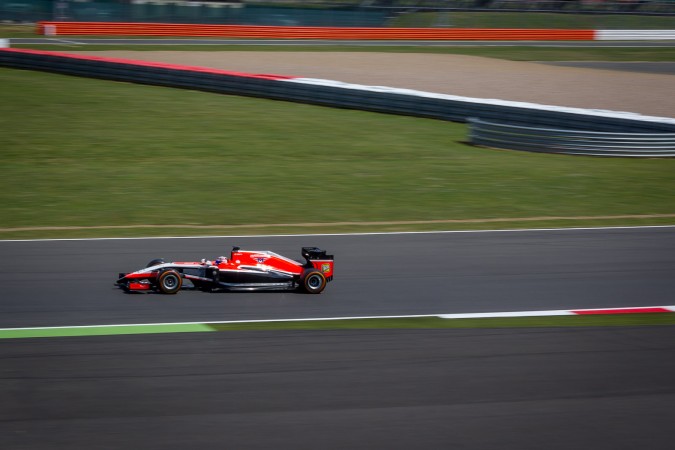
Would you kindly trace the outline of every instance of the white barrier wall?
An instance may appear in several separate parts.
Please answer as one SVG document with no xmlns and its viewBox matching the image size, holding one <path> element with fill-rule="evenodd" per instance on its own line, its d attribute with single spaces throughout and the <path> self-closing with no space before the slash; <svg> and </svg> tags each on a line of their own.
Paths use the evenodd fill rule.
<svg viewBox="0 0 675 450">
<path fill-rule="evenodd" d="M 594 40 L 625 40 L 629 41 L 638 40 L 675 40 L 675 30 L 596 30 Z"/>
<path fill-rule="evenodd" d="M 657 123 L 675 127 L 675 118 L 643 115 L 638 113 L 607 110 L 567 107 L 497 99 L 477 98 L 468 97 L 383 86 L 370 86 L 323 79 L 303 78 L 289 78 L 278 81 L 283 82 L 336 88 L 341 90 L 355 92 L 357 97 L 359 91 L 364 92 L 364 98 L 369 93 L 377 93 L 397 95 L 406 97 L 408 102 L 414 104 L 417 99 L 426 99 L 452 102 L 458 105 L 464 104 L 466 110 L 472 110 L 471 105 L 480 105 L 493 106 L 504 111 L 530 111 L 533 116 L 542 116 L 552 113 L 563 113 L 583 117 L 587 120 L 592 122 L 594 118 L 622 119 L 636 122 Z"/>
</svg>

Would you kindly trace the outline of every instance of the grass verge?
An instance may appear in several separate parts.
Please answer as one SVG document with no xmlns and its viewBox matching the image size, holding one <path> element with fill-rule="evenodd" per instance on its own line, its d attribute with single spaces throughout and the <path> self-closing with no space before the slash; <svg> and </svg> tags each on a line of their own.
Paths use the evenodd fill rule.
<svg viewBox="0 0 675 450">
<path fill-rule="evenodd" d="M 387 231 L 496 227 L 480 219 L 503 219 L 506 227 L 613 225 L 618 221 L 592 218 L 602 216 L 674 214 L 675 159 L 607 159 L 493 150 L 466 145 L 466 125 L 440 121 L 107 81 L 0 68 L 0 128 L 3 134 L 3 176 L 0 180 L 0 228 L 156 225 L 206 225 L 291 224 L 283 227 L 270 227 L 274 234 L 293 232 Z M 0 233 L 0 239 L 35 237 L 139 236 L 138 229 Z M 358 226 L 305 226 L 292 224 L 317 223 L 430 221 L 447 219 L 472 220 L 476 223 Z M 521 217 L 581 217 L 585 220 L 563 220 L 518 223 Z M 674 224 L 673 218 L 636 218 L 640 224 Z M 184 234 L 178 229 L 161 229 L 160 234 Z M 267 232 L 259 227 L 250 229 L 255 235 Z M 620 219 L 618 225 L 634 223 L 633 219 Z M 187 229 L 188 234 L 204 235 L 203 231 Z"/>
<path fill-rule="evenodd" d="M 464 28 L 517 28 L 540 29 L 675 29 L 675 16 L 654 16 L 634 14 L 577 14 L 572 10 L 568 10 L 561 13 L 529 12 L 462 12 L 458 11 L 446 12 L 421 12 L 403 14 L 392 21 L 390 25 L 394 27 L 441 27 Z"/>
<path fill-rule="evenodd" d="M 207 324 L 216 331 L 253 330 L 328 330 L 351 329 L 434 329 L 457 328 L 534 328 L 569 327 L 626 326 L 668 325 L 675 325 L 675 313 L 660 313 L 658 314 L 627 314 L 605 315 L 565 316 L 537 317 L 492 318 L 464 319 L 445 319 L 434 317 L 386 319 L 359 319 L 315 321 L 266 322 L 231 324 Z"/>
<path fill-rule="evenodd" d="M 72 327 L 9 329 L 0 329 L 0 339 L 45 338 L 149 334 L 240 331 L 335 330 L 414 329 L 479 329 L 502 328 L 544 328 L 577 327 L 632 326 L 662 326 L 675 325 L 675 313 L 662 313 L 658 314 L 634 314 L 574 316 L 458 319 L 443 319 L 435 317 L 384 319 L 363 319 L 261 322 L 238 323 L 230 324 L 199 323 L 144 325 L 120 325 L 85 327 Z"/>
<path fill-rule="evenodd" d="M 366 222 L 352 225 L 321 224 L 303 225 L 305 224 L 270 226 L 262 224 L 247 226 L 211 226 L 207 228 L 197 227 L 145 227 L 80 229 L 23 231 L 9 231 L 0 229 L 0 240 L 61 239 L 96 239 L 113 237 L 124 238 L 199 236 L 236 236 L 332 234 L 406 232 L 437 232 L 534 229 L 558 229 L 588 227 L 628 227 L 651 226 L 675 226 L 675 218 L 617 219 L 570 219 L 542 221 L 524 221 L 512 220 L 459 223 L 399 224 L 370 224 Z"/>
<path fill-rule="evenodd" d="M 624 14 L 578 13 L 571 8 L 558 13 L 536 12 L 506 12 L 502 11 L 492 12 L 488 11 L 412 12 L 397 15 L 395 19 L 389 21 L 387 25 L 391 27 L 423 27 L 480 28 L 517 28 L 540 29 L 675 29 L 675 17 L 662 15 L 630 14 Z M 43 37 L 36 34 L 37 28 L 34 24 L 0 24 L 0 37 Z M 650 12 L 648 5 L 638 12 Z"/>
</svg>

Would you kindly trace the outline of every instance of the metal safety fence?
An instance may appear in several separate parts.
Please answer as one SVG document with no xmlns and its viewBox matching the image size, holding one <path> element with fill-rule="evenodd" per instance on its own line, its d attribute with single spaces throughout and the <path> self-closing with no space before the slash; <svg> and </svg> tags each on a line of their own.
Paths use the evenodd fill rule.
<svg viewBox="0 0 675 450">
<path fill-rule="evenodd" d="M 675 133 L 631 133 L 597 132 L 567 129 L 541 128 L 503 124 L 472 118 L 468 121 L 470 125 L 469 140 L 472 144 L 489 147 L 537 152 L 577 155 L 627 157 L 675 157 Z"/>
</svg>

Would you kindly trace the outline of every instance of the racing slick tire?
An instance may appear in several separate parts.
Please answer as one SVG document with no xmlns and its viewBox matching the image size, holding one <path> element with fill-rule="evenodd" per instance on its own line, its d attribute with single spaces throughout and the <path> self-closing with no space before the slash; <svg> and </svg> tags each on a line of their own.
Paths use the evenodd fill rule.
<svg viewBox="0 0 675 450">
<path fill-rule="evenodd" d="M 175 294 L 181 289 L 182 285 L 182 278 L 180 274 L 174 270 L 167 270 L 160 274 L 157 280 L 157 288 L 161 293 L 166 294 Z"/>
<path fill-rule="evenodd" d="M 158 258 L 150 261 L 146 266 L 146 268 L 154 266 L 165 263 L 165 260 L 160 258 Z"/>
<path fill-rule="evenodd" d="M 321 293 L 324 289 L 327 283 L 326 277 L 319 271 L 314 270 L 310 270 L 303 274 L 302 283 L 302 288 L 306 293 L 313 294 L 317 294 Z"/>
</svg>

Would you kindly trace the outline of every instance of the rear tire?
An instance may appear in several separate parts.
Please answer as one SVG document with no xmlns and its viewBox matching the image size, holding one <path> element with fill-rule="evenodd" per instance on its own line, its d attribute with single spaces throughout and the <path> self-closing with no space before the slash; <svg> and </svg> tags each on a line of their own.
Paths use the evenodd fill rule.
<svg viewBox="0 0 675 450">
<path fill-rule="evenodd" d="M 174 270 L 170 270 L 163 272 L 159 275 L 158 280 L 157 287 L 160 292 L 164 294 L 175 294 L 181 289 L 182 285 L 182 278 L 179 273 Z"/>
<path fill-rule="evenodd" d="M 327 283 L 325 276 L 319 271 L 312 270 L 306 273 L 302 280 L 302 286 L 304 291 L 310 294 L 317 294 L 321 293 L 324 289 Z"/>
</svg>

